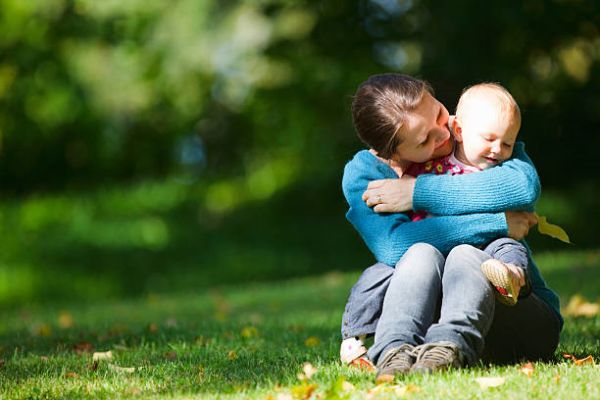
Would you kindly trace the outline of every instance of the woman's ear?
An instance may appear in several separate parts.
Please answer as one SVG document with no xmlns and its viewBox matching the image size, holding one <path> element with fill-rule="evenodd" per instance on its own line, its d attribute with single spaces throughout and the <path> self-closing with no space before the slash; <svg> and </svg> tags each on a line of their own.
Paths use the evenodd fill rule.
<svg viewBox="0 0 600 400">
<path fill-rule="evenodd" d="M 462 142 L 462 126 L 459 117 L 455 117 L 450 120 L 451 125 L 450 129 L 454 137 L 457 142 Z"/>
</svg>

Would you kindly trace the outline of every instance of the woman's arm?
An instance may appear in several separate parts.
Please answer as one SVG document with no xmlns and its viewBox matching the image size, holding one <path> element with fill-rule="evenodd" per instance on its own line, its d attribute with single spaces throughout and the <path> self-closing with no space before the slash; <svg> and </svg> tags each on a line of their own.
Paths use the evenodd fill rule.
<svg viewBox="0 0 600 400">
<path fill-rule="evenodd" d="M 349 209 L 346 216 L 357 230 L 377 260 L 393 266 L 411 245 L 421 242 L 429 243 L 445 254 L 458 244 L 466 243 L 478 246 L 485 244 L 497 237 L 507 236 L 507 223 L 504 213 L 481 213 L 466 215 L 446 216 L 430 218 L 416 222 L 411 222 L 408 216 L 400 213 L 388 214 L 378 214 L 368 207 L 362 199 L 362 195 L 370 181 L 377 179 L 390 178 L 387 171 L 388 167 L 367 152 L 360 152 L 346 165 L 342 185 L 344 194 L 349 205 Z"/>
<path fill-rule="evenodd" d="M 413 209 L 418 210 L 423 210 L 436 215 L 451 215 L 475 213 L 491 213 L 509 210 L 519 210 L 532 211 L 535 203 L 540 195 L 541 187 L 537 172 L 532 162 L 525 152 L 523 142 L 516 143 L 512 158 L 502 164 L 480 172 L 462 175 L 451 176 L 447 175 L 422 175 L 417 178 L 413 195 Z"/>
</svg>

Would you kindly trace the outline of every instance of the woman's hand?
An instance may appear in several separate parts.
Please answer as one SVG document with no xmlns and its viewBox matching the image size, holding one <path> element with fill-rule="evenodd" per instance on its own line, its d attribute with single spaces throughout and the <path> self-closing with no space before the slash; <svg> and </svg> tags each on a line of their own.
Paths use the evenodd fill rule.
<svg viewBox="0 0 600 400">
<path fill-rule="evenodd" d="M 516 240 L 522 240 L 528 233 L 530 228 L 537 224 L 537 219 L 534 213 L 519 211 L 506 211 L 505 213 L 508 230 L 508 236 Z"/>
<path fill-rule="evenodd" d="M 370 182 L 367 189 L 363 194 L 362 198 L 369 207 L 374 207 L 373 210 L 378 213 L 385 212 L 391 213 L 408 211 L 412 210 L 412 203 L 414 188 L 416 180 L 413 176 L 406 175 L 397 179 L 389 179 L 377 180 Z"/>
</svg>

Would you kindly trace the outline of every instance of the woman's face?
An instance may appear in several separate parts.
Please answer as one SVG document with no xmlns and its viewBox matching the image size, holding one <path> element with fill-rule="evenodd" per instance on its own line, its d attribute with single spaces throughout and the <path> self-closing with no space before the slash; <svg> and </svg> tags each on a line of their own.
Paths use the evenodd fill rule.
<svg viewBox="0 0 600 400">
<path fill-rule="evenodd" d="M 447 155 L 451 152 L 453 145 L 448 125 L 449 114 L 447 110 L 440 102 L 427 92 L 416 109 L 408 115 L 407 120 L 400 132 L 402 142 L 396 149 L 394 160 L 400 162 L 408 162 L 419 163 Z"/>
</svg>

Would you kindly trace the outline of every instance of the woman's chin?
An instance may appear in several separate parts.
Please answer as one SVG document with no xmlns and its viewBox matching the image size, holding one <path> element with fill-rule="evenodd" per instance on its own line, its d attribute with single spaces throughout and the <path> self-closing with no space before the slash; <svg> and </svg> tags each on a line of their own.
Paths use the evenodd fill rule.
<svg viewBox="0 0 600 400">
<path fill-rule="evenodd" d="M 434 150 L 434 152 L 432 158 L 437 158 L 449 155 L 452 150 L 453 146 L 453 144 L 452 140 L 448 140 L 442 145 Z"/>
</svg>

